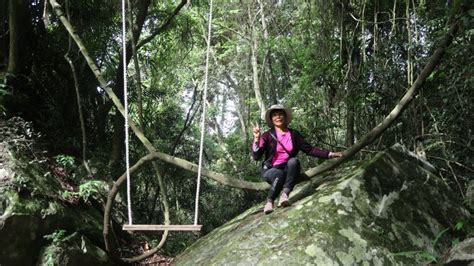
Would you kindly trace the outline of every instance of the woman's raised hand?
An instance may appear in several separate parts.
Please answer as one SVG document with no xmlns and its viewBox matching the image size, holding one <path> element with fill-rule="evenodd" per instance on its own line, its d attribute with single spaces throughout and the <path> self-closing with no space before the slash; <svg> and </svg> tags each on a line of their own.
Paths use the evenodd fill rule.
<svg viewBox="0 0 474 266">
<path fill-rule="evenodd" d="M 253 130 L 252 128 L 254 138 L 254 142 L 257 142 L 259 140 L 260 136 L 260 128 L 258 124 L 259 123 L 252 123 Z"/>
</svg>

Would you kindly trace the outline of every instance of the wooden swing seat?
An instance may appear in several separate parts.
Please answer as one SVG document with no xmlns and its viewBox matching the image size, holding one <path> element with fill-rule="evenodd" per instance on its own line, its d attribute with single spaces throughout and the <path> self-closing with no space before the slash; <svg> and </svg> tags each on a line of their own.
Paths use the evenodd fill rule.
<svg viewBox="0 0 474 266">
<path fill-rule="evenodd" d="M 200 231 L 202 227 L 202 225 L 164 225 L 142 224 L 136 224 L 128 225 L 130 224 L 126 224 L 124 225 L 123 226 L 123 230 L 132 231 L 162 231 L 166 230 L 173 231 Z"/>
</svg>

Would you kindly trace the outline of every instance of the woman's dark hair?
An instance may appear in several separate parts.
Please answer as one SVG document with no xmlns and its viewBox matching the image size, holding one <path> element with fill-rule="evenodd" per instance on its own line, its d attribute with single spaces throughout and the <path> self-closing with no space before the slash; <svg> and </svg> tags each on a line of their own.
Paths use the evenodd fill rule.
<svg viewBox="0 0 474 266">
<path fill-rule="evenodd" d="M 281 109 L 273 109 L 275 110 L 271 110 L 270 115 L 270 117 L 272 117 L 274 113 L 279 112 L 280 111 L 284 113 L 285 117 L 288 115 L 286 114 L 285 110 Z"/>
</svg>

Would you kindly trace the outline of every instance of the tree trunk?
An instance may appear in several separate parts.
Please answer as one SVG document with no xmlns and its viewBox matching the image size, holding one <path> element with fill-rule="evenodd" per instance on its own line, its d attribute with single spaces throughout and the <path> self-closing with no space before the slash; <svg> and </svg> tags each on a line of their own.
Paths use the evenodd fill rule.
<svg viewBox="0 0 474 266">
<path fill-rule="evenodd" d="M 411 1 L 407 0 L 406 7 L 406 20 L 407 38 L 408 42 L 407 55 L 407 70 L 406 68 L 407 74 L 407 85 L 410 86 L 413 84 L 413 70 L 412 49 L 412 35 L 411 31 L 410 14 L 410 2 Z"/>
<path fill-rule="evenodd" d="M 346 72 L 344 82 L 346 90 L 346 96 L 345 100 L 346 106 L 346 129 L 345 144 L 348 148 L 354 144 L 354 119 L 355 113 L 354 91 L 353 93 L 354 88 L 351 76 L 353 62 L 351 56 L 352 52 L 351 52 L 354 48 L 349 44 L 348 37 L 348 26 L 345 21 L 347 1 L 342 1 L 342 6 L 340 14 L 340 30 L 341 34 L 340 39 L 340 58 L 342 65 L 346 67 L 346 69 L 341 69 L 341 72 Z"/>
<path fill-rule="evenodd" d="M 239 100 L 239 106 L 240 107 L 236 108 L 236 112 L 239 119 L 239 122 L 241 126 L 241 134 L 244 139 L 247 138 L 247 127 L 246 127 L 244 115 L 242 111 L 244 110 L 245 106 L 246 105 L 242 104 Z"/>
<path fill-rule="evenodd" d="M 374 18 L 373 37 L 373 47 L 374 59 L 375 57 L 377 52 L 378 46 L 378 4 L 379 6 L 378 0 L 375 0 L 374 7 Z"/>
<path fill-rule="evenodd" d="M 124 118 L 121 114 L 117 112 L 114 118 L 114 132 L 112 140 L 112 147 L 111 156 L 109 164 L 110 169 L 118 169 L 118 166 L 122 157 L 122 153 L 124 146 Z M 131 40 L 127 37 L 126 54 L 126 62 L 123 62 L 123 51 L 121 52 L 120 59 L 115 78 L 115 83 L 114 92 L 123 104 L 124 100 L 123 87 L 123 64 L 127 65 L 132 57 L 132 49 Z M 137 1 L 137 10 L 138 10 L 132 33 L 133 39 L 135 43 L 139 38 L 148 12 L 148 8 L 150 4 L 150 0 Z"/>
<path fill-rule="evenodd" d="M 0 8 L 0 73 L 2 73 L 6 71 L 8 63 L 9 42 L 8 33 L 8 20 L 9 16 L 8 11 L 9 11 L 8 4 L 8 0 L 0 0 L 0 6 L 5 8 Z"/>
<path fill-rule="evenodd" d="M 267 85 L 269 94 L 270 104 L 278 104 L 277 87 L 276 89 L 277 84 L 275 75 L 273 69 L 273 62 L 272 51 L 270 47 L 266 50 L 264 62 L 269 62 L 263 66 L 267 74 L 270 78 L 270 82 L 267 82 Z M 262 0 L 258 0 L 261 12 L 261 21 L 263 32 L 263 39 L 265 43 L 268 43 L 269 38 L 268 27 L 265 16 L 264 2 Z"/>
<path fill-rule="evenodd" d="M 143 110 L 142 93 L 143 95 L 142 86 L 140 68 L 138 56 L 136 47 L 136 43 L 134 38 L 131 38 L 131 43 L 133 59 L 134 64 L 135 76 L 135 81 L 138 97 L 137 96 L 138 115 L 139 125 L 142 132 L 145 132 L 145 129 L 143 117 Z M 128 13 L 128 23 L 130 28 L 133 28 L 133 12 L 129 8 Z M 131 6 L 130 0 L 127 0 L 128 6 Z"/>
<path fill-rule="evenodd" d="M 217 133 L 216 135 L 218 143 L 222 150 L 227 161 L 231 163 L 233 167 L 234 170 L 237 171 L 236 162 L 233 157 L 232 155 L 227 148 L 226 144 L 224 140 L 224 135 L 216 117 L 212 117 L 210 123 L 209 123 L 214 129 Z"/>
<path fill-rule="evenodd" d="M 261 120 L 264 121 L 266 108 L 263 100 L 259 84 L 258 63 L 258 37 L 256 33 L 255 26 L 255 16 L 252 14 L 250 6 L 249 4 L 248 8 L 248 18 L 250 26 L 250 40 L 251 58 L 252 76 L 253 84 L 253 88 L 258 107 L 259 107 L 260 115 Z"/>
<path fill-rule="evenodd" d="M 87 171 L 89 175 L 91 175 L 91 171 L 87 162 L 87 138 L 85 122 L 82 109 L 81 98 L 79 83 L 75 66 L 69 55 L 71 51 L 72 45 L 72 39 L 70 35 L 68 39 L 69 44 L 67 53 L 63 56 L 68 63 L 70 67 L 74 82 L 74 86 L 76 94 L 76 101 L 78 109 L 79 119 L 81 129 L 82 141 L 82 155 L 83 165 Z M 64 3 L 66 4 L 66 11 L 68 20 L 70 20 L 69 4 L 68 0 Z M 48 20 L 48 16 L 46 11 L 47 7 L 47 3 L 45 3 L 44 11 L 44 20 Z"/>
<path fill-rule="evenodd" d="M 248 112 L 248 111 L 245 105 L 245 98 L 240 87 L 233 79 L 228 73 L 224 73 L 226 78 L 230 84 L 230 86 L 229 87 L 233 89 L 235 93 L 231 93 L 232 100 L 238 105 L 236 109 L 237 116 L 238 116 L 241 127 L 241 133 L 243 138 L 247 138 L 248 137 L 247 132 L 247 125 L 245 121 L 245 113 Z"/>
<path fill-rule="evenodd" d="M 366 50 L 365 46 L 366 40 L 365 26 L 366 28 L 365 14 L 366 4 L 367 0 L 364 0 L 363 3 L 361 19 L 362 19 L 361 24 L 361 36 L 363 41 L 362 44 L 362 62 L 360 63 L 364 64 L 367 60 Z M 396 2 L 396 0 L 395 0 L 395 4 Z"/>
<path fill-rule="evenodd" d="M 29 11 L 27 6 L 28 2 L 24 1 L 10 0 L 9 5 L 8 11 L 9 17 L 9 48 L 8 63 L 7 72 L 14 75 L 23 72 L 24 70 L 26 59 L 28 56 L 27 50 L 27 46 L 29 43 L 28 36 L 31 31 L 31 27 L 30 16 Z"/>
<path fill-rule="evenodd" d="M 395 0 L 393 5 L 392 14 L 392 22 L 391 20 L 392 25 L 391 30 L 389 36 L 389 42 L 393 38 L 396 33 L 396 14 L 397 0 Z"/>
<path fill-rule="evenodd" d="M 346 119 L 346 125 L 347 127 L 345 144 L 347 148 L 354 144 L 355 136 L 354 126 L 355 126 L 354 120 L 355 114 L 355 110 L 353 101 L 352 97 L 352 93 L 348 93 L 348 97 L 346 99 L 346 106 L 347 110 Z M 351 89 L 350 87 L 349 90 Z"/>
</svg>

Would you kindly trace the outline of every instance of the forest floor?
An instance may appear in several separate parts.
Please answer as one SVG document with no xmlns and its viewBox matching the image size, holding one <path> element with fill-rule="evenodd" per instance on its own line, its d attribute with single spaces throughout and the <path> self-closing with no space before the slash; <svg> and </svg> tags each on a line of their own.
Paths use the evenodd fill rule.
<svg viewBox="0 0 474 266">
<path fill-rule="evenodd" d="M 173 257 L 168 257 L 158 254 L 156 254 L 146 259 L 141 262 L 136 264 L 137 266 L 140 265 L 147 265 L 162 266 L 166 266 L 171 265 L 171 264 L 174 259 Z"/>
</svg>

